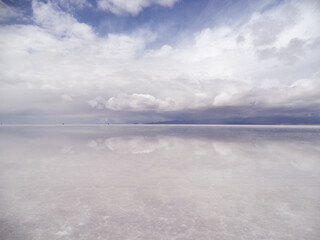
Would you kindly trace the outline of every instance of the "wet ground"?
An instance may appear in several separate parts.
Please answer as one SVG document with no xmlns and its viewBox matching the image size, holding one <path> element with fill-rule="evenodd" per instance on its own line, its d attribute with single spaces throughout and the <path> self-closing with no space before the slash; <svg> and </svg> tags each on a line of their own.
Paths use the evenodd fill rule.
<svg viewBox="0 0 320 240">
<path fill-rule="evenodd" d="M 320 239 L 320 127 L 277 127 L 175 126 L 111 126 L 17 126 L 13 127 L 1 126 L 0 131 L 0 238 L 4 240 L 65 239 L 89 240 L 110 239 L 146 239 L 150 240 L 167 239 L 187 240 L 218 239 Z"/>
</svg>

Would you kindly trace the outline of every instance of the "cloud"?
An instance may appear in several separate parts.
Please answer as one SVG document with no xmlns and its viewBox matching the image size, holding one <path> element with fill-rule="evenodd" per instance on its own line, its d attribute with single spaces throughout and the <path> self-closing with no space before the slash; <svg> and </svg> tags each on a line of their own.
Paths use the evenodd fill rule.
<svg viewBox="0 0 320 240">
<path fill-rule="evenodd" d="M 295 38 L 290 40 L 289 44 L 285 47 L 281 48 L 278 49 L 274 47 L 270 48 L 266 48 L 260 51 L 258 51 L 258 54 L 261 59 L 266 59 L 275 58 L 288 64 L 292 64 L 299 60 L 300 57 L 302 57 L 307 44 L 302 40 L 297 38 Z"/>
<path fill-rule="evenodd" d="M 83 9 L 88 7 L 92 7 L 92 4 L 87 0 L 55 0 L 53 3 L 58 5 L 60 8 L 65 9 L 69 11 L 73 11 L 77 9 Z"/>
<path fill-rule="evenodd" d="M 227 107 L 251 107 L 268 108 L 277 106 L 286 107 L 314 106 L 319 103 L 320 84 L 318 64 L 320 60 L 320 32 L 316 27 L 320 21 L 320 8 L 311 1 L 287 1 L 262 12 L 257 12 L 240 24 L 222 24 L 217 26 L 195 29 L 191 34 L 175 39 L 174 44 L 164 43 L 159 47 L 150 48 L 148 44 L 156 39 L 159 33 L 141 28 L 126 32 L 110 34 L 103 36 L 96 34 L 95 27 L 80 22 L 70 13 L 63 11 L 51 2 L 45 3 L 33 0 L 33 24 L 4 24 L 0 26 L 0 65 L 1 105 L 0 110 L 2 114 L 40 111 L 41 113 L 77 111 L 90 115 L 92 112 L 101 114 L 109 112 L 111 122 L 113 113 L 121 123 L 121 116 L 115 112 L 141 112 L 141 121 L 149 121 L 151 111 L 160 118 L 160 114 L 170 111 L 178 112 Z M 165 5 L 165 2 L 138 1 L 133 3 L 144 8 L 152 4 Z M 120 6 L 125 6 L 130 1 L 116 2 Z M 174 1 L 168 1 L 167 5 L 174 4 Z"/>
<path fill-rule="evenodd" d="M 98 7 L 102 10 L 109 11 L 117 15 L 122 15 L 128 13 L 132 15 L 136 15 L 140 12 L 145 8 L 154 5 L 158 5 L 164 7 L 172 7 L 175 3 L 179 1 L 180 0 L 133 0 L 129 1 L 125 0 L 98 0 L 97 3 Z"/>
<path fill-rule="evenodd" d="M 73 96 L 68 94 L 62 94 L 61 97 L 64 101 L 73 101 Z"/>
<path fill-rule="evenodd" d="M 0 1 L 0 23 L 3 22 L 7 22 L 8 20 L 17 19 L 22 19 L 23 17 L 23 12 L 17 8 L 11 7 L 7 5 L 1 0 Z"/>
<path fill-rule="evenodd" d="M 108 99 L 105 103 L 105 107 L 112 110 L 131 111 L 152 111 L 167 110 L 174 109 L 174 102 L 172 99 L 168 99 L 164 100 L 158 99 L 151 95 L 147 94 L 134 94 L 130 95 L 124 94 L 116 97 L 112 97 Z"/>
<path fill-rule="evenodd" d="M 81 39 L 86 38 L 84 39 L 95 38 L 91 28 L 87 25 L 79 22 L 73 17 L 67 13 L 62 11 L 59 11 L 51 2 L 45 3 L 34 0 L 32 1 L 33 17 L 35 23 L 59 37 L 72 37 Z"/>
<path fill-rule="evenodd" d="M 315 73 L 311 78 L 305 79 L 300 79 L 295 81 L 289 85 L 278 85 L 275 87 L 270 88 L 269 86 L 256 86 L 246 91 L 242 91 L 231 94 L 224 92 L 215 97 L 213 104 L 215 106 L 249 106 L 272 107 L 280 106 L 293 107 L 299 107 L 311 104 L 320 104 L 320 77 L 319 73 Z"/>
<path fill-rule="evenodd" d="M 88 103 L 91 107 L 100 109 L 104 109 L 105 107 L 106 100 L 102 97 L 97 97 L 94 99 L 92 99 L 88 101 Z"/>
</svg>

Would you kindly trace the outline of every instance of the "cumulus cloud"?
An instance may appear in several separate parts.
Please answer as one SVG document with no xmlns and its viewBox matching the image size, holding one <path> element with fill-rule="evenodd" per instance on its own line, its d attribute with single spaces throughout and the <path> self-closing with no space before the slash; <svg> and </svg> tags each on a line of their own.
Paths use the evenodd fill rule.
<svg viewBox="0 0 320 240">
<path fill-rule="evenodd" d="M 55 7 L 51 2 L 45 3 L 34 0 L 32 3 L 34 21 L 48 31 L 52 31 L 50 32 L 60 37 L 68 37 L 92 39 L 94 36 L 91 28 L 87 25 L 79 22 L 73 17 L 67 13 L 59 10 L 55 8 Z"/>
<path fill-rule="evenodd" d="M 180 0 L 133 0 L 129 1 L 125 0 L 98 0 L 97 3 L 99 8 L 103 10 L 109 11 L 115 14 L 120 15 L 127 13 L 134 15 L 136 15 L 143 10 L 143 9 L 152 5 L 157 5 L 165 7 L 172 7 L 175 3 L 179 1 Z"/>
<path fill-rule="evenodd" d="M 266 87 L 260 86 L 254 87 L 249 90 L 245 91 L 237 92 L 233 94 L 229 94 L 225 92 L 223 92 L 216 96 L 213 103 L 214 106 L 239 106 L 243 105 L 248 106 L 272 107 L 281 106 L 294 107 L 299 107 L 310 104 L 320 104 L 320 82 L 319 73 L 317 73 L 309 79 L 300 79 L 295 81 L 289 85 L 279 85 L 276 87 Z"/>
<path fill-rule="evenodd" d="M 88 103 L 91 107 L 100 109 L 104 109 L 105 107 L 106 100 L 102 97 L 97 97 L 94 99 L 92 99 L 88 101 Z"/>
<path fill-rule="evenodd" d="M 105 103 L 105 107 L 112 110 L 137 111 L 151 111 L 168 110 L 172 109 L 173 111 L 175 104 L 173 100 L 169 98 L 164 100 L 158 99 L 151 95 L 147 94 L 133 94 L 131 95 L 123 94 L 116 97 L 112 97 L 108 99 Z"/>
<path fill-rule="evenodd" d="M 115 97 L 110 97 L 108 100 L 102 97 L 98 97 L 94 99 L 89 100 L 88 103 L 91 107 L 102 109 L 105 108 L 112 110 L 119 111 L 163 111 L 174 110 L 176 109 L 174 100 L 170 98 L 163 99 L 158 99 L 153 96 L 149 94 L 139 94 L 135 93 L 130 95 L 126 94 L 121 94 Z"/>
<path fill-rule="evenodd" d="M 296 38 L 290 40 L 289 44 L 285 47 L 281 48 L 278 49 L 274 47 L 270 48 L 266 48 L 260 51 L 258 51 L 258 54 L 261 59 L 265 59 L 274 58 L 278 59 L 279 61 L 283 61 L 284 63 L 291 64 L 295 63 L 301 57 L 302 57 L 304 52 L 307 47 L 307 43 L 300 39 Z"/>
<path fill-rule="evenodd" d="M 287 1 L 262 12 L 258 12 L 240 25 L 224 25 L 196 30 L 186 39 L 175 39 L 175 44 L 164 43 L 158 48 L 148 48 L 148 44 L 154 40 L 158 33 L 145 29 L 140 29 L 126 33 L 116 33 L 103 36 L 96 34 L 94 27 L 80 22 L 69 13 L 62 11 L 54 3 L 32 2 L 34 24 L 4 24 L 0 26 L 0 44 L 1 112 L 37 110 L 50 112 L 56 106 L 61 107 L 61 102 L 66 103 L 62 108 L 73 106 L 84 106 L 77 108 L 88 113 L 92 110 L 102 111 L 156 112 L 177 111 L 232 106 L 286 107 L 313 105 L 319 103 L 320 84 L 318 64 L 320 60 L 320 31 L 316 27 L 320 21 L 320 7 L 312 1 Z M 171 6 L 176 1 L 132 1 L 130 6 L 128 1 L 108 1 L 123 11 L 135 14 L 145 7 L 155 4 L 163 6 Z M 22 100 L 17 104 L 18 95 L 22 98 L 26 95 L 30 101 L 24 105 Z M 43 100 L 48 101 L 46 107 Z"/>
</svg>

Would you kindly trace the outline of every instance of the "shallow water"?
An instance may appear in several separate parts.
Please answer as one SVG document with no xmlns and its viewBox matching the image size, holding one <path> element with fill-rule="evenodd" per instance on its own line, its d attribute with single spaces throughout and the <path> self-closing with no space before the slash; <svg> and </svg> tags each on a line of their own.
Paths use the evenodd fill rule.
<svg viewBox="0 0 320 240">
<path fill-rule="evenodd" d="M 186 126 L 82 126 L 72 127 L 64 126 L 12 127 L 0 126 L 0 238 L 4 240 L 65 239 L 81 239 L 85 240 L 108 239 L 114 240 L 121 239 L 179 239 L 183 240 L 224 239 L 320 239 L 320 127 L 250 127 Z"/>
</svg>

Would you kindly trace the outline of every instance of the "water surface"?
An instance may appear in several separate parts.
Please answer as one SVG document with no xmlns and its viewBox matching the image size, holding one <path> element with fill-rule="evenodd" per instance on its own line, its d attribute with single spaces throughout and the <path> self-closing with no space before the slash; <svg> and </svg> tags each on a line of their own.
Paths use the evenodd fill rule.
<svg viewBox="0 0 320 240">
<path fill-rule="evenodd" d="M 0 238 L 5 240 L 64 239 L 90 240 L 103 239 L 115 240 L 120 239 L 179 239 L 184 240 L 227 239 L 320 239 L 320 127 L 260 127 L 176 126 L 82 126 L 72 127 L 64 126 L 12 127 L 0 126 Z"/>
</svg>

